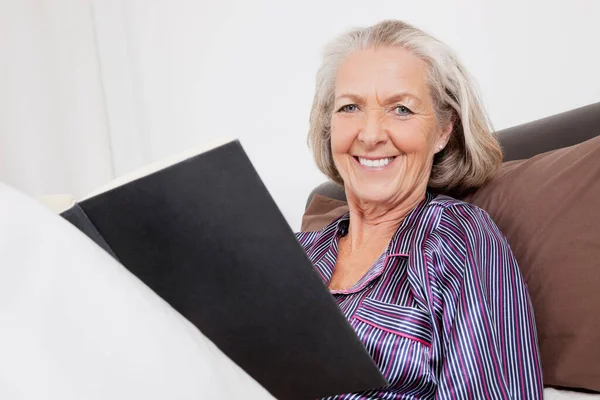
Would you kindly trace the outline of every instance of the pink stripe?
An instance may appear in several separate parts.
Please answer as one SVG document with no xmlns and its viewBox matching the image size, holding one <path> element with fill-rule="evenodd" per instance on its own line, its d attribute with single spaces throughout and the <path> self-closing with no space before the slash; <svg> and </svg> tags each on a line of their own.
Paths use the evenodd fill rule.
<svg viewBox="0 0 600 400">
<path fill-rule="evenodd" d="M 502 376 L 501 368 L 496 357 L 494 357 L 496 350 L 493 346 L 493 336 L 490 330 L 491 323 L 489 319 L 487 308 L 485 306 L 488 302 L 482 296 L 482 286 L 478 276 L 477 264 L 474 258 L 473 250 L 467 247 L 467 259 L 471 269 L 475 269 L 472 272 L 474 283 L 474 293 L 477 297 L 479 305 L 479 314 L 481 315 L 483 328 L 485 331 L 485 338 L 492 342 L 490 352 L 490 357 L 486 361 L 491 363 L 497 378 Z M 475 346 L 475 350 L 478 366 L 482 374 L 485 374 L 485 369 L 483 363 L 480 349 Z M 467 323 L 471 337 L 472 343 L 477 343 L 477 338 L 473 331 L 473 323 L 469 315 L 467 318 Z M 498 385 L 503 395 L 507 396 L 506 390 L 503 379 L 499 379 Z M 486 393 L 490 393 L 487 379 L 484 378 L 479 380 L 483 384 L 483 388 Z M 489 249 L 493 245 L 486 239 L 486 247 Z M 481 245 L 481 242 L 476 242 L 475 244 Z"/>
<path fill-rule="evenodd" d="M 359 316 L 355 316 L 354 318 L 375 327 L 395 335 L 407 338 L 418 342 L 430 348 L 431 344 L 426 342 L 423 340 L 407 334 L 395 331 L 393 331 L 380 325 L 362 318 Z"/>
<path fill-rule="evenodd" d="M 391 355 L 388 360 L 388 364 L 386 369 L 384 373 L 385 376 L 389 376 L 393 365 L 396 360 L 396 356 L 398 348 L 400 345 L 398 341 L 395 341 L 392 351 Z M 384 331 L 388 331 L 386 330 L 384 329 Z"/>
<path fill-rule="evenodd" d="M 412 345 L 409 349 L 409 353 L 407 357 L 406 358 L 405 363 L 401 371 L 398 381 L 406 386 L 406 382 L 403 382 L 403 380 L 406 374 L 408 367 L 409 361 L 412 355 L 413 346 L 412 348 Z"/>
<path fill-rule="evenodd" d="M 508 373 L 507 352 L 505 336 L 505 332 L 504 319 L 500 317 L 499 319 L 500 329 L 499 327 L 501 347 L 503 367 L 505 377 L 508 377 Z M 499 297 L 499 306 L 503 309 L 504 301 L 504 280 L 502 274 L 498 277 L 498 281 L 499 289 L 498 287 Z M 501 251 L 499 255 L 500 259 L 500 265 L 504 265 L 504 258 Z M 498 311 L 500 314 L 502 311 L 500 308 Z"/>
<path fill-rule="evenodd" d="M 358 311 L 361 307 L 368 294 L 369 293 L 365 293 L 363 297 L 361 298 L 355 311 L 351 319 L 356 319 L 357 317 L 356 315 Z"/>
<path fill-rule="evenodd" d="M 513 319 L 515 323 L 515 332 L 522 332 L 521 327 L 519 323 L 519 313 L 517 308 L 518 304 L 518 300 L 513 300 Z M 525 383 L 523 369 L 523 363 L 518 361 L 519 369 L 519 375 L 521 384 L 520 387 L 522 396 L 525 394 L 524 391 L 523 383 Z M 515 271 L 510 267 L 510 277 L 513 288 L 513 292 L 515 295 L 519 292 L 516 286 Z M 516 336 L 515 341 L 517 344 L 517 354 L 522 354 L 521 334 Z"/>
<path fill-rule="evenodd" d="M 387 287 L 391 278 L 394 274 L 393 275 L 393 271 L 388 271 L 387 275 L 384 281 L 382 282 L 381 286 L 383 287 Z M 386 265 L 390 255 L 387 255 L 383 261 L 383 265 L 382 274 L 384 270 L 385 272 Z M 383 296 L 383 291 L 378 294 L 378 295 L 376 299 L 380 301 L 382 294 Z"/>
<path fill-rule="evenodd" d="M 463 379 L 462 379 L 464 383 L 467 388 L 466 392 L 470 394 L 472 393 L 472 388 L 466 368 L 463 354 L 460 348 L 462 343 L 458 336 L 458 332 L 455 327 L 453 331 L 453 343 L 456 347 L 456 352 L 463 375 Z M 448 376 L 447 381 L 450 382 L 455 378 L 449 375 L 449 371 L 450 370 L 446 369 L 446 375 Z M 472 394 L 468 397 L 472 398 Z"/>
<path fill-rule="evenodd" d="M 372 310 L 373 310 L 374 313 L 378 314 L 382 314 L 393 318 L 397 318 L 403 320 L 407 320 L 425 328 L 429 329 L 431 325 L 427 324 L 426 324 L 421 321 L 416 319 L 411 316 L 404 315 L 391 313 L 387 311 L 379 309 L 376 308 L 368 304 L 365 304 L 365 308 Z"/>
</svg>

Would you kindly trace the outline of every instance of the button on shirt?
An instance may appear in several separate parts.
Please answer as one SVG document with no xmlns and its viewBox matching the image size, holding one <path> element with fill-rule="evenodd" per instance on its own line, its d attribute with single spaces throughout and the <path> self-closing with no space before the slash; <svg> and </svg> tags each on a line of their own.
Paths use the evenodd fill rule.
<svg viewBox="0 0 600 400">
<path fill-rule="evenodd" d="M 543 388 L 534 317 L 527 289 L 506 239 L 485 211 L 447 196 L 436 196 L 428 192 L 424 200 L 410 212 L 397 229 L 386 250 L 357 283 L 347 290 L 331 290 L 332 294 L 364 345 L 390 384 L 386 387 L 364 392 L 334 396 L 329 399 L 543 399 Z M 298 233 L 297 238 L 323 280 L 328 284 L 332 276 L 338 252 L 338 240 L 342 223 L 350 218 L 347 213 L 320 231 Z"/>
</svg>

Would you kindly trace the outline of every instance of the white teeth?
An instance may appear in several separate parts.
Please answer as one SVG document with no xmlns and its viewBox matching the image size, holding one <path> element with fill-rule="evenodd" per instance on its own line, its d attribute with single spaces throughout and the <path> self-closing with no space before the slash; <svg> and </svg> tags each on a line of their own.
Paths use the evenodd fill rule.
<svg viewBox="0 0 600 400">
<path fill-rule="evenodd" d="M 358 159 L 361 165 L 374 168 L 383 167 L 389 164 L 393 159 L 394 158 L 385 158 L 374 160 L 358 157 Z"/>
</svg>

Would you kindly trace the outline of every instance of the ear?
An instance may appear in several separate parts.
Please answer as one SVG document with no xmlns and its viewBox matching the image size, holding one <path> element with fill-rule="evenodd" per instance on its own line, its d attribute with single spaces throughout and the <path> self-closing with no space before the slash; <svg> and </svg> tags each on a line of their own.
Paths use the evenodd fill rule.
<svg viewBox="0 0 600 400">
<path fill-rule="evenodd" d="M 437 142 L 435 154 L 443 150 L 447 144 L 450 139 L 454 126 L 454 124 L 452 120 L 449 124 L 440 131 L 440 134 Z"/>
</svg>

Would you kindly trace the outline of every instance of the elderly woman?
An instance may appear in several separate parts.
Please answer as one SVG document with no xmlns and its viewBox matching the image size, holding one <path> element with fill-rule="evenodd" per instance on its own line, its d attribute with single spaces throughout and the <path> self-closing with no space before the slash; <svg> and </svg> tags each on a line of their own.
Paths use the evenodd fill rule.
<svg viewBox="0 0 600 400">
<path fill-rule="evenodd" d="M 317 77 L 317 87 L 310 120 L 309 141 L 319 168 L 331 179 L 344 187 L 350 211 L 320 231 L 299 233 L 297 238 L 390 385 L 376 390 L 332 397 L 338 399 L 399 399 L 416 398 L 461 399 L 543 399 L 543 389 L 534 318 L 526 287 L 507 240 L 484 210 L 447 196 L 481 186 L 497 169 L 503 156 L 470 76 L 449 47 L 414 27 L 401 21 L 385 21 L 369 28 L 353 30 L 329 44 Z"/>
</svg>

